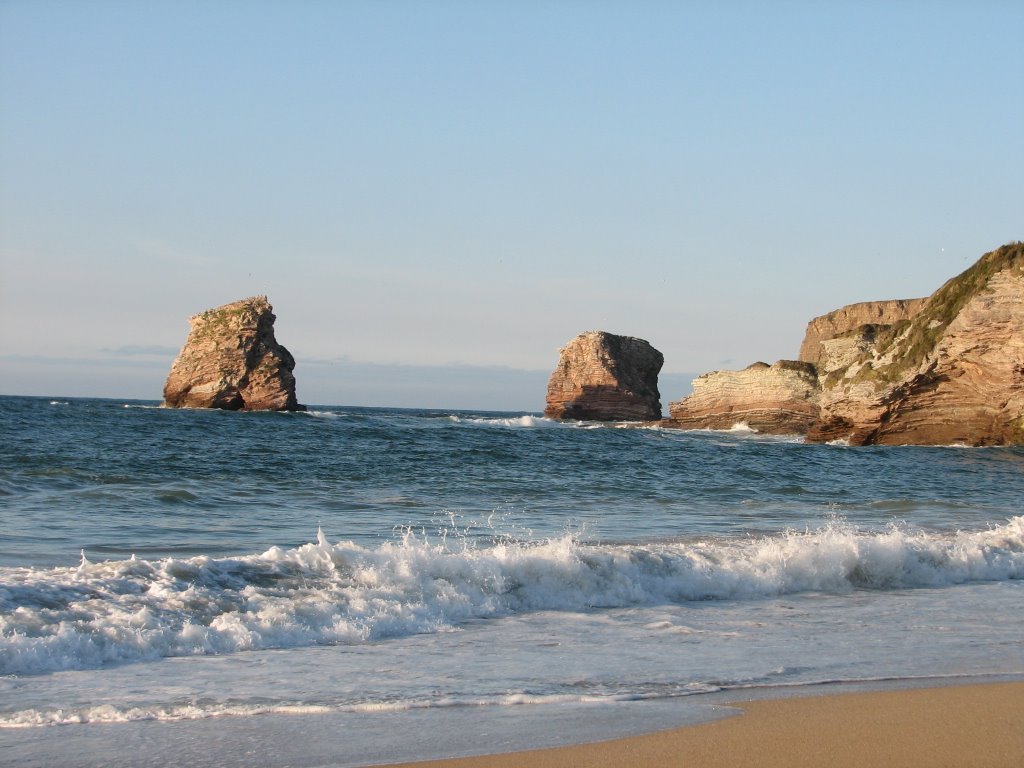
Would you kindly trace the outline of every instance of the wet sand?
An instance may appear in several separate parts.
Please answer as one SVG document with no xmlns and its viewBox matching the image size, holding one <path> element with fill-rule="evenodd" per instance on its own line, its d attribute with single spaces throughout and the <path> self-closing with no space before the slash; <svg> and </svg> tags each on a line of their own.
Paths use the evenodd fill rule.
<svg viewBox="0 0 1024 768">
<path fill-rule="evenodd" d="M 684 766 L 688 768 L 805 768 L 824 766 L 831 768 L 863 768 L 868 765 L 889 768 L 1024 768 L 1024 682 L 1002 683 L 766 700 L 729 702 L 743 715 L 684 728 L 599 743 L 498 755 L 413 763 L 419 768 L 596 768 Z"/>
</svg>

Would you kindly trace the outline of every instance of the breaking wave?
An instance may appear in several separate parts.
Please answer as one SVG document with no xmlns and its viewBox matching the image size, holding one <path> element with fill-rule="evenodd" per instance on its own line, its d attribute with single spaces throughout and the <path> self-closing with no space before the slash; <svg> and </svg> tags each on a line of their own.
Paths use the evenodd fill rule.
<svg viewBox="0 0 1024 768">
<path fill-rule="evenodd" d="M 155 704 L 131 706 L 98 705 L 55 709 L 30 709 L 9 713 L 0 713 L 0 729 L 18 729 L 58 725 L 103 724 L 146 721 L 172 722 L 222 717 L 241 717 L 266 714 L 289 715 L 349 713 L 392 713 L 430 709 L 536 706 L 566 704 L 596 704 L 657 698 L 653 696 L 619 695 L 536 695 L 518 693 L 489 697 L 470 697 L 448 696 L 440 698 L 370 702 L 351 704 L 312 704 L 299 701 L 287 702 L 210 702 L 182 704 Z M 677 696 L 720 690 L 712 686 L 695 686 Z"/>
<path fill-rule="evenodd" d="M 521 416 L 507 417 L 470 417 L 454 415 L 448 417 L 454 423 L 481 426 L 492 426 L 514 428 L 547 428 L 569 426 L 571 422 L 561 422 L 544 417 L 525 414 Z"/>
<path fill-rule="evenodd" d="M 401 538 L 370 549 L 345 540 L 332 545 L 320 531 L 316 543 L 239 557 L 91 562 L 83 555 L 80 566 L 39 570 L 27 568 L 0 568 L 0 674 L 32 674 L 164 657 L 329 644 L 348 644 L 455 629 L 465 621 L 539 610 L 569 611 L 707 600 L 756 599 L 807 591 L 843 593 L 856 589 L 898 589 L 1024 578 L 1024 515 L 987 530 L 941 534 L 893 526 L 883 531 L 864 531 L 838 521 L 817 529 L 759 538 L 697 540 L 673 543 L 603 545 L 583 543 L 568 535 L 556 539 L 477 546 L 467 539 L 433 539 L 407 531 Z"/>
</svg>

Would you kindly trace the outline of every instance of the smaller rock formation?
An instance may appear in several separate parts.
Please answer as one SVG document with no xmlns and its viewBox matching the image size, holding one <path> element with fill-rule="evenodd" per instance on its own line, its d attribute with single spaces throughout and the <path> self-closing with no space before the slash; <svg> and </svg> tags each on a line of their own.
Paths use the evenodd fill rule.
<svg viewBox="0 0 1024 768">
<path fill-rule="evenodd" d="M 646 421 L 661 419 L 662 414 L 657 380 L 664 361 L 663 355 L 645 340 L 598 331 L 588 331 L 577 336 L 561 349 L 558 365 L 550 377 L 547 393 L 545 416 L 558 419 Z"/>
<path fill-rule="evenodd" d="M 760 433 L 771 434 L 804 434 L 818 418 L 818 379 L 813 364 L 797 361 L 781 360 L 770 366 L 760 361 L 740 371 L 716 371 L 702 375 L 693 381 L 693 393 L 684 399 L 669 404 L 670 415 L 663 425 L 674 428 L 727 430 L 743 424 Z"/>
<path fill-rule="evenodd" d="M 298 404 L 295 392 L 294 357 L 276 341 L 273 328 L 275 316 L 265 295 L 237 301 L 190 317 L 191 330 L 183 348 L 172 366 L 164 388 L 165 407 L 218 408 L 228 410 L 305 410 Z"/>
</svg>

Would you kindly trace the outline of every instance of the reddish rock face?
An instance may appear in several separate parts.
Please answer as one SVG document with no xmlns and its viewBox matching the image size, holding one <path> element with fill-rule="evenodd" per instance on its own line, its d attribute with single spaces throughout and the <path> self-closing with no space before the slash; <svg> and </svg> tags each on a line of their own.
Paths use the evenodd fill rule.
<svg viewBox="0 0 1024 768">
<path fill-rule="evenodd" d="M 549 381 L 545 415 L 551 418 L 614 421 L 648 421 L 661 419 L 661 406 L 657 380 L 664 361 L 663 355 L 645 340 L 598 331 L 589 331 L 576 337 L 560 350 L 559 362 Z"/>
<path fill-rule="evenodd" d="M 266 296 L 260 296 L 242 300 L 203 312 L 190 318 L 191 330 L 186 343 L 172 367 L 164 387 L 164 406 L 169 407 L 216 408 L 228 410 L 303 410 L 295 396 L 294 357 L 275 340 L 273 328 L 275 317 Z"/>
</svg>

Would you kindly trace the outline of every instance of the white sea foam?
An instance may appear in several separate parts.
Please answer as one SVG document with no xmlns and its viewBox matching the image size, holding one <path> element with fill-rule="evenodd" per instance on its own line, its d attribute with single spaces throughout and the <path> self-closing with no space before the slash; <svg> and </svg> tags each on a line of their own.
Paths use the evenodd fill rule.
<svg viewBox="0 0 1024 768">
<path fill-rule="evenodd" d="M 28 728 L 53 725 L 116 723 L 147 721 L 177 721 L 229 716 L 247 716 L 267 714 L 324 714 L 346 710 L 341 707 L 304 704 L 275 703 L 271 704 L 230 704 L 206 702 L 202 704 L 132 706 L 118 706 L 107 704 L 74 708 L 32 709 L 0 714 L 0 728 Z"/>
<path fill-rule="evenodd" d="M 538 706 L 568 704 L 597 704 L 660 698 L 659 694 L 561 695 L 537 695 L 525 693 L 515 693 L 498 696 L 466 697 L 457 696 L 357 703 L 312 704 L 301 702 L 242 702 L 230 703 L 209 701 L 184 704 L 118 705 L 109 704 L 58 708 L 32 708 L 0 714 L 0 729 L 19 729 L 58 725 L 103 724 L 148 721 L 171 722 L 223 717 L 240 717 L 271 714 L 280 715 L 297 715 L 347 713 L 395 713 L 429 709 Z M 699 694 L 720 689 L 712 686 L 694 686 L 689 690 L 675 692 L 676 697 Z"/>
<path fill-rule="evenodd" d="M 517 417 L 464 417 L 456 415 L 451 415 L 450 420 L 455 423 L 483 426 L 492 426 L 514 428 L 544 428 L 566 426 L 566 423 L 547 418 L 525 414 Z"/>
<path fill-rule="evenodd" d="M 739 421 L 727 428 L 715 429 L 708 427 L 680 430 L 668 428 L 672 431 L 677 431 L 685 433 L 700 433 L 726 435 L 742 438 L 756 439 L 760 441 L 805 443 L 804 436 L 798 433 L 786 434 L 765 434 L 749 426 L 747 421 Z"/>
<path fill-rule="evenodd" d="M 714 428 L 708 427 L 696 428 L 682 431 L 693 432 L 720 433 L 746 435 L 754 435 L 759 434 L 757 430 L 750 427 L 748 422 L 744 421 L 739 421 L 726 428 Z"/>
<path fill-rule="evenodd" d="M 972 581 L 1024 579 L 1024 515 L 983 531 L 938 534 L 893 526 L 883 532 L 868 532 L 837 522 L 815 530 L 766 537 L 633 545 L 591 545 L 567 536 L 549 540 L 476 547 L 464 539 L 435 540 L 407 532 L 403 538 L 371 549 L 349 542 L 330 543 L 321 532 L 316 543 L 241 557 L 91 562 L 84 554 L 77 567 L 37 570 L 26 568 L 0 568 L 0 674 L 28 674 L 163 657 L 330 644 L 347 644 L 456 629 L 464 621 L 540 610 L 569 611 L 720 599 L 755 599 L 805 591 L 844 593 L 858 588 L 879 590 L 948 586 Z"/>
<path fill-rule="evenodd" d="M 482 426 L 516 428 L 564 428 L 581 429 L 638 428 L 651 428 L 647 422 L 618 421 L 610 422 L 578 420 L 562 420 L 525 414 L 521 416 L 505 417 L 466 417 L 452 414 L 449 418 L 454 423 Z"/>
<path fill-rule="evenodd" d="M 297 413 L 316 418 L 335 419 L 340 418 L 343 414 L 337 412 L 311 409 L 307 409 L 306 411 L 301 411 Z"/>
</svg>

